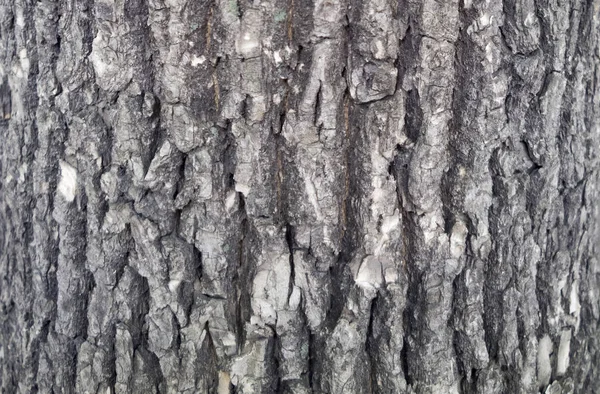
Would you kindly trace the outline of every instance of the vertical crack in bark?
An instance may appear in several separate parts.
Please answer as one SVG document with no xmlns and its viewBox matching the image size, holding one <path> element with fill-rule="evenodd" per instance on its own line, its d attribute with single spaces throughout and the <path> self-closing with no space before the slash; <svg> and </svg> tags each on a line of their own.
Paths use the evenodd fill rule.
<svg viewBox="0 0 600 394">
<path fill-rule="evenodd" d="M 341 206 L 340 219 L 340 245 L 343 245 L 345 235 L 347 230 L 348 222 L 349 199 L 350 185 L 350 146 L 351 148 L 350 139 L 350 102 L 351 98 L 347 89 L 345 90 L 343 102 L 343 111 L 344 143 L 343 147 L 344 151 L 344 188 Z M 346 69 L 345 67 L 343 72 L 345 75 Z"/>
<path fill-rule="evenodd" d="M 35 314 L 33 309 L 35 298 L 34 285 L 33 262 L 34 258 L 32 245 L 35 239 L 34 228 L 34 217 L 32 208 L 36 206 L 38 196 L 34 193 L 35 175 L 34 171 L 35 165 L 35 158 L 39 145 L 38 121 L 35 115 L 39 106 L 38 85 L 38 77 L 39 67 L 37 59 L 37 49 L 35 45 L 37 38 L 37 32 L 32 20 L 25 22 L 28 27 L 23 36 L 27 56 L 32 60 L 27 71 L 25 89 L 27 93 L 24 103 L 25 118 L 23 124 L 23 138 L 20 145 L 23 165 L 25 170 L 23 176 L 23 186 L 19 191 L 21 195 L 18 202 L 21 206 L 20 222 L 23 227 L 21 235 L 22 260 L 19 265 L 22 270 L 22 277 L 24 308 L 19 308 L 24 326 L 29 328 L 34 324 Z M 28 369 L 35 369 L 35 360 L 30 359 L 34 353 L 25 353 L 23 363 Z M 33 12 L 35 6 L 27 5 L 27 12 Z M 23 55 L 19 51 L 19 56 Z"/>
<path fill-rule="evenodd" d="M 241 223 L 242 231 L 242 235 L 239 242 L 239 260 L 237 270 L 238 275 L 234 276 L 233 280 L 236 290 L 236 339 L 237 353 L 240 354 L 246 342 L 246 336 L 245 325 L 250 316 L 250 299 L 251 295 L 248 283 L 251 276 L 249 267 L 250 263 L 249 258 L 246 253 L 248 246 L 249 239 L 248 234 L 248 219 L 244 216 Z M 240 209 L 243 209 L 243 197 L 240 197 L 242 202 Z"/>
<path fill-rule="evenodd" d="M 401 146 L 397 146 L 392 164 L 392 174 L 395 180 L 398 201 L 401 215 L 402 231 L 401 257 L 402 261 L 402 268 L 405 272 L 407 279 L 407 298 L 404 310 L 402 312 L 403 331 L 404 335 L 401 353 L 401 366 L 407 386 L 411 386 L 414 382 L 411 370 L 409 368 L 410 351 L 409 348 L 409 339 L 412 334 L 412 317 L 414 314 L 415 302 L 414 298 L 417 292 L 416 283 L 413 276 L 412 257 L 414 254 L 414 225 L 410 210 L 411 205 L 407 198 L 408 196 L 408 175 L 407 171 L 412 151 Z"/>
<path fill-rule="evenodd" d="M 3 126 L 7 126 L 10 119 L 12 115 L 12 104 L 11 91 L 10 86 L 7 79 L 4 77 L 0 85 L 0 122 Z"/>
<path fill-rule="evenodd" d="M 423 113 L 421 108 L 418 90 L 412 89 L 407 92 L 406 106 L 405 109 L 405 126 L 406 134 L 410 140 L 414 143 L 418 140 L 421 132 L 421 128 L 423 117 Z"/>
<path fill-rule="evenodd" d="M 464 356 L 463 351 L 464 341 L 461 341 L 461 334 L 457 328 L 458 315 L 460 310 L 466 306 L 461 296 L 462 296 L 463 289 L 461 289 L 461 284 L 464 279 L 464 274 L 462 272 L 454 278 L 452 285 L 452 302 L 451 310 L 452 310 L 449 321 L 449 327 L 451 327 L 453 331 L 452 336 L 453 336 L 452 341 L 457 362 L 458 372 L 460 379 L 459 387 L 460 393 L 469 393 L 470 374 L 469 373 L 463 359 Z"/>
<path fill-rule="evenodd" d="M 495 204 L 489 207 L 490 229 L 490 233 L 492 241 L 492 246 L 485 269 L 484 292 L 483 296 L 484 308 L 483 316 L 484 322 L 484 332 L 487 351 L 490 357 L 490 361 L 498 363 L 498 345 L 497 341 L 501 327 L 500 315 L 501 307 L 500 295 L 494 285 L 497 267 L 495 237 L 498 232 L 499 223 L 498 222 L 499 215 L 497 212 L 498 208 Z M 496 158 L 499 148 L 492 155 L 489 162 L 489 169 L 494 185 L 494 194 L 500 201 L 504 196 L 498 179 L 499 175 L 496 168 Z"/>
<path fill-rule="evenodd" d="M 294 229 L 290 224 L 286 223 L 285 226 L 285 238 L 289 253 L 290 273 L 290 283 L 288 293 L 288 301 L 292 293 L 295 285 L 295 278 L 294 253 Z"/>
<path fill-rule="evenodd" d="M 376 295 L 371 301 L 366 335 L 365 348 L 368 360 L 369 370 L 368 374 L 369 378 L 369 386 L 365 388 L 365 391 L 369 393 L 378 393 L 377 374 L 377 354 L 378 352 L 377 341 L 374 336 L 374 331 L 373 327 L 377 318 L 379 299 L 379 295 Z"/>
</svg>

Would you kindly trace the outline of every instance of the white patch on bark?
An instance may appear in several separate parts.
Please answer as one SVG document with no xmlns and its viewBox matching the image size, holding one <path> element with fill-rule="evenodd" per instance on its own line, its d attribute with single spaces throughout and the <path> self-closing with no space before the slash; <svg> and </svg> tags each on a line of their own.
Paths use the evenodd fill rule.
<svg viewBox="0 0 600 394">
<path fill-rule="evenodd" d="M 581 306 L 579 299 L 578 291 L 579 289 L 578 282 L 577 280 L 572 283 L 570 292 L 569 297 L 570 302 L 569 309 L 569 313 L 576 318 L 575 328 L 575 332 L 577 332 L 579 327 L 579 321 Z"/>
<path fill-rule="evenodd" d="M 19 172 L 18 183 L 21 184 L 25 182 L 25 177 L 27 173 L 28 167 L 27 163 L 23 163 L 19 168 Z"/>
<path fill-rule="evenodd" d="M 193 67 L 197 67 L 199 65 L 203 64 L 206 60 L 205 56 L 202 56 L 198 57 L 194 55 L 191 60 L 191 64 Z"/>
<path fill-rule="evenodd" d="M 181 282 L 181 280 L 170 280 L 168 284 L 168 286 L 171 292 L 176 292 Z"/>
<path fill-rule="evenodd" d="M 569 365 L 569 358 L 571 335 L 571 329 L 563 330 L 561 334 L 561 338 L 557 358 L 557 375 L 559 376 L 564 375 Z"/>
<path fill-rule="evenodd" d="M 60 171 L 61 175 L 59 183 L 57 189 L 59 192 L 67 202 L 71 202 L 75 199 L 77 184 L 77 174 L 75 169 L 67 163 L 63 161 L 60 161 Z"/>
<path fill-rule="evenodd" d="M 385 218 L 382 224 L 381 229 L 382 233 L 387 234 L 398 227 L 399 225 L 400 220 L 399 216 L 395 210 L 394 215 L 385 217 Z"/>
<path fill-rule="evenodd" d="M 572 284 L 570 294 L 570 314 L 578 315 L 581 307 L 579 302 L 578 291 L 578 284 L 576 281 Z"/>
<path fill-rule="evenodd" d="M 230 213 L 232 210 L 237 204 L 237 195 L 236 191 L 230 191 L 227 196 L 227 197 L 225 201 L 225 207 L 227 212 Z"/>
<path fill-rule="evenodd" d="M 400 221 L 398 210 L 396 209 L 393 215 L 384 217 L 383 222 L 381 226 L 381 236 L 377 245 L 374 251 L 375 256 L 379 256 L 384 249 L 385 244 L 390 238 L 390 233 L 399 227 Z"/>
<path fill-rule="evenodd" d="M 229 388 L 230 382 L 230 377 L 229 373 L 221 371 L 219 371 L 218 378 L 219 380 L 217 393 L 220 394 L 229 394 L 230 390 Z"/>
<path fill-rule="evenodd" d="M 374 57 L 379 60 L 384 59 L 386 55 L 386 51 L 383 43 L 381 39 L 382 38 L 378 38 L 374 40 L 373 39 L 371 51 L 372 51 Z"/>
<path fill-rule="evenodd" d="M 493 46 L 489 43 L 488 43 L 485 48 L 486 56 L 487 61 L 490 63 L 494 63 L 494 57 Z"/>
<path fill-rule="evenodd" d="M 312 180 L 308 175 L 304 175 L 305 188 L 310 202 L 314 207 L 317 220 L 322 221 L 323 217 L 320 206 L 318 201 L 317 192 L 314 184 Z"/>
<path fill-rule="evenodd" d="M 450 237 L 450 250 L 452 258 L 459 258 L 464 253 L 466 244 L 466 238 L 468 233 L 468 229 L 462 220 L 457 220 L 452 229 Z"/>
<path fill-rule="evenodd" d="M 19 51 L 19 56 L 20 64 L 21 68 L 26 75 L 29 72 L 30 64 L 30 59 L 29 61 L 27 50 L 24 48 Z"/>
<path fill-rule="evenodd" d="M 299 306 L 301 302 L 302 295 L 301 290 L 298 286 L 293 286 L 292 291 L 290 295 L 288 300 L 288 304 L 291 310 L 296 310 Z"/>
<path fill-rule="evenodd" d="M 367 256 L 362 262 L 355 278 L 355 283 L 361 287 L 367 289 L 375 289 L 381 287 L 383 281 L 383 277 L 382 268 L 380 263 L 378 259 L 373 256 Z"/>
<path fill-rule="evenodd" d="M 331 233 L 329 228 L 326 224 L 324 227 L 323 225 L 323 240 L 324 244 L 331 247 L 332 246 L 331 237 Z"/>
<path fill-rule="evenodd" d="M 97 76 L 103 76 L 107 70 L 107 65 L 98 53 L 98 52 L 93 50 L 89 57 L 90 60 Z M 103 43 L 102 38 L 103 37 L 100 31 L 93 41 L 93 46 L 98 46 Z"/>
<path fill-rule="evenodd" d="M 25 27 L 25 23 L 24 19 L 23 10 L 22 8 L 18 8 L 17 7 L 15 15 L 16 13 L 15 21 L 16 25 L 20 28 L 24 28 Z"/>
<path fill-rule="evenodd" d="M 493 18 L 493 16 L 485 13 L 479 18 L 479 25 L 481 28 L 489 26 L 492 22 Z"/>
<path fill-rule="evenodd" d="M 253 283 L 252 299 L 251 303 L 254 314 L 265 324 L 271 324 L 273 325 L 277 323 L 278 311 L 284 310 L 287 306 L 291 272 L 291 268 L 289 262 L 289 255 L 285 253 L 279 254 L 275 251 L 265 253 L 260 259 L 261 263 L 258 268 Z"/>
<path fill-rule="evenodd" d="M 102 89 L 112 91 L 118 91 L 124 89 L 133 78 L 133 68 L 129 66 L 129 61 L 116 49 L 110 45 L 116 45 L 111 37 L 111 33 L 100 29 L 92 42 L 92 51 L 88 58 L 91 62 L 96 76 L 96 81 Z"/>
<path fill-rule="evenodd" d="M 235 187 L 235 191 L 241 193 L 246 197 L 248 196 L 250 189 L 251 188 L 247 185 L 242 183 L 236 182 Z"/>
<path fill-rule="evenodd" d="M 538 384 L 539 387 L 546 387 L 550 380 L 552 370 L 551 361 L 551 356 L 553 349 L 553 344 L 549 336 L 546 335 L 540 339 L 538 346 L 537 360 Z"/>
<path fill-rule="evenodd" d="M 246 58 L 253 57 L 256 51 L 260 49 L 260 44 L 258 38 L 249 32 L 244 32 L 236 42 L 236 47 L 238 54 Z"/>
</svg>

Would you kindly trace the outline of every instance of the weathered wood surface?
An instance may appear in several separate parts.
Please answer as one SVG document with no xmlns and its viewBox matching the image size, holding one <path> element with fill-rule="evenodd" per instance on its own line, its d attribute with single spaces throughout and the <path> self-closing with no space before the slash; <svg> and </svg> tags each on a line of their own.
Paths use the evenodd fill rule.
<svg viewBox="0 0 600 394">
<path fill-rule="evenodd" d="M 600 46 L 600 0 L 579 0 L 363 0 L 0 0 L 0 390 L 4 393 L 392 393 L 592 393 L 600 391 Z"/>
</svg>

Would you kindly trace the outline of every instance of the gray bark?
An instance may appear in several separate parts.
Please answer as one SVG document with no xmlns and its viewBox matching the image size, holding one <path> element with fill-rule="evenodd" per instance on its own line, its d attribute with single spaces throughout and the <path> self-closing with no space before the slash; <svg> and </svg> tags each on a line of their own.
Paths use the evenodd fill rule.
<svg viewBox="0 0 600 394">
<path fill-rule="evenodd" d="M 261 0 L 0 0 L 0 390 L 10 393 L 600 393 L 600 0 Z"/>
</svg>

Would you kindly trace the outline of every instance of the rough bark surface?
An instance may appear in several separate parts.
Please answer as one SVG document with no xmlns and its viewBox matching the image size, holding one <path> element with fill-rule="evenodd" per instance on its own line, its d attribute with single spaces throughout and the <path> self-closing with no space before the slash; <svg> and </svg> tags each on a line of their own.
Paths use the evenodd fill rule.
<svg viewBox="0 0 600 394">
<path fill-rule="evenodd" d="M 600 391 L 600 0 L 70 0 L 0 0 L 0 391 L 8 393 L 592 393 Z"/>
</svg>

